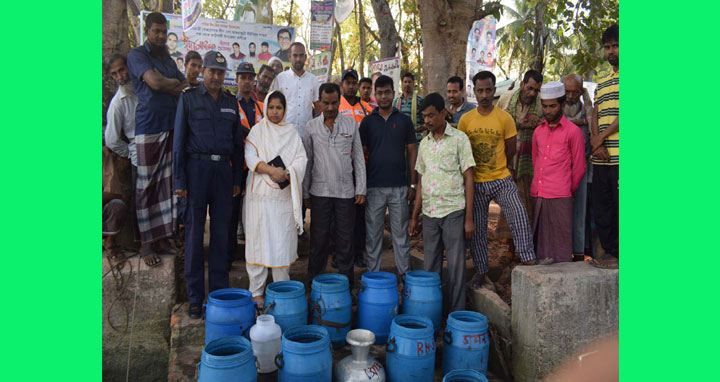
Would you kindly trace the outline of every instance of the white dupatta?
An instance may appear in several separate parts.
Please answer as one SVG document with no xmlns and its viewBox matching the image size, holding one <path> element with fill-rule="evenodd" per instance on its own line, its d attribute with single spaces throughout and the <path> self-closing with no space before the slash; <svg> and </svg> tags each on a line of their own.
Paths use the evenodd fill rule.
<svg viewBox="0 0 720 382">
<path fill-rule="evenodd" d="M 273 93 L 282 91 L 276 90 L 267 94 L 263 107 L 263 113 L 265 117 L 252 128 L 246 140 L 256 148 L 260 160 L 267 163 L 273 160 L 276 156 L 280 156 L 289 173 L 291 194 L 294 220 L 298 235 L 303 232 L 302 205 L 302 181 L 304 177 L 307 161 L 307 157 L 300 137 L 295 127 L 285 121 L 286 109 L 281 122 L 277 124 L 270 121 L 267 117 L 267 111 L 269 98 Z M 249 187 L 256 187 L 269 188 L 269 193 L 273 194 L 283 192 L 275 182 L 266 174 L 253 173 L 252 185 Z M 256 177 L 262 182 L 256 182 Z"/>
</svg>

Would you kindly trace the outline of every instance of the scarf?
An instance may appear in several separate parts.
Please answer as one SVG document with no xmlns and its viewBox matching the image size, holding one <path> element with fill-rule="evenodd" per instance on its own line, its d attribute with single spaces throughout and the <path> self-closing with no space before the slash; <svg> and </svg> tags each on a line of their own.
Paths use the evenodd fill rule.
<svg viewBox="0 0 720 382">
<path fill-rule="evenodd" d="M 517 105 L 520 101 L 519 99 L 522 91 L 519 88 L 513 95 L 509 103 L 507 112 L 513 117 L 513 120 L 517 121 L 517 116 L 516 118 L 517 110 Z M 533 114 L 539 116 L 537 112 L 538 108 L 538 104 L 537 100 L 531 104 L 528 109 L 527 114 Z"/>
</svg>

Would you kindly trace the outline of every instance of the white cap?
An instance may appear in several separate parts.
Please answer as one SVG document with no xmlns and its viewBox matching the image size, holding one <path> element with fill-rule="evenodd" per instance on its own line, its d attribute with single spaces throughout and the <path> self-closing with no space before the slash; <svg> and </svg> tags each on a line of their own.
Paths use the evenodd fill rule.
<svg viewBox="0 0 720 382">
<path fill-rule="evenodd" d="M 565 91 L 564 84 L 561 82 L 555 81 L 551 81 L 541 86 L 540 95 L 540 99 L 556 99 L 561 97 L 565 95 Z"/>
</svg>

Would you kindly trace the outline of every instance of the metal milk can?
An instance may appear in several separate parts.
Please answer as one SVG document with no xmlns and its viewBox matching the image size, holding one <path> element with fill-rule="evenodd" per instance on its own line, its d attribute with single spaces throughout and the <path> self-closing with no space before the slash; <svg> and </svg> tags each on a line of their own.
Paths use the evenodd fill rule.
<svg viewBox="0 0 720 382">
<path fill-rule="evenodd" d="M 348 332 L 346 339 L 347 343 L 351 345 L 352 355 L 344 358 L 336 365 L 334 373 L 334 382 L 375 382 L 386 381 L 385 371 L 381 363 L 369 356 L 370 347 L 375 341 L 375 336 L 373 332 L 363 329 L 355 329 Z"/>
</svg>

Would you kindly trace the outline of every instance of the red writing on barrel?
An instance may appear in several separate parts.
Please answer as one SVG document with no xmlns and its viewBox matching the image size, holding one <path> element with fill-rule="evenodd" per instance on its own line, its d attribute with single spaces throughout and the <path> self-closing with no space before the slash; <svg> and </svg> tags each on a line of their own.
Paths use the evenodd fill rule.
<svg viewBox="0 0 720 382">
<path fill-rule="evenodd" d="M 406 298 L 409 298 L 411 294 L 411 290 L 410 288 L 406 288 L 403 292 L 403 296 Z"/>
<path fill-rule="evenodd" d="M 435 343 L 431 341 L 432 342 L 422 341 L 418 341 L 416 345 L 417 347 L 417 355 L 425 355 L 430 354 L 430 353 L 435 351 Z"/>
<path fill-rule="evenodd" d="M 483 334 L 473 335 L 464 335 L 463 338 L 463 345 L 467 345 L 472 343 L 483 344 L 487 342 L 487 333 L 481 333 Z"/>
<path fill-rule="evenodd" d="M 382 365 L 376 361 L 371 367 L 364 369 L 366 376 L 370 379 L 375 376 L 378 376 L 379 371 L 383 369 Z"/>
</svg>

